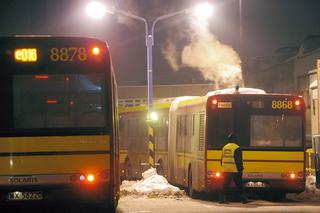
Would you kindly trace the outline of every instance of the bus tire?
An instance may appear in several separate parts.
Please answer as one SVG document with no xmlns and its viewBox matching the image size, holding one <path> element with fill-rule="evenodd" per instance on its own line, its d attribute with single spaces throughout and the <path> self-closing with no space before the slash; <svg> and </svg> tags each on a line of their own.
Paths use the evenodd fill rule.
<svg viewBox="0 0 320 213">
<path fill-rule="evenodd" d="M 125 159 L 124 168 L 124 180 L 130 180 L 132 178 L 131 175 L 131 166 L 130 159 L 128 158 Z"/>
<path fill-rule="evenodd" d="M 187 195 L 188 193 L 189 197 L 194 198 L 196 198 L 196 193 L 194 189 L 192 187 L 192 174 L 191 167 L 189 167 L 188 178 L 188 182 Z"/>
<path fill-rule="evenodd" d="M 164 176 L 163 162 L 162 159 L 159 159 L 158 162 L 158 164 L 156 168 L 157 170 L 157 174 L 163 176 Z"/>
</svg>

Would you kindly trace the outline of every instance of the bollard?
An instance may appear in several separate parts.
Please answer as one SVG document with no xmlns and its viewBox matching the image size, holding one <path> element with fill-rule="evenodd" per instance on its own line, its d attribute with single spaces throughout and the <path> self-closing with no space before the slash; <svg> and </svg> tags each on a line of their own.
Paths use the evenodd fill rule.
<svg viewBox="0 0 320 213">
<path fill-rule="evenodd" d="M 149 122 L 148 127 L 148 141 L 149 157 L 149 165 L 153 167 L 155 166 L 155 145 L 154 130 L 151 124 Z"/>
</svg>

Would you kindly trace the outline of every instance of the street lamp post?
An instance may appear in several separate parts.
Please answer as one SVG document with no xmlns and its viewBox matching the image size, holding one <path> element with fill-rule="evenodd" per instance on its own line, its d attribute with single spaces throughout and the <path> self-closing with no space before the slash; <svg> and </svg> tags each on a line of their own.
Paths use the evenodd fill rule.
<svg viewBox="0 0 320 213">
<path fill-rule="evenodd" d="M 150 31 L 148 21 L 144 18 L 140 17 L 129 13 L 124 11 L 113 8 L 111 11 L 105 11 L 110 13 L 110 12 L 119 14 L 128 17 L 141 21 L 145 24 L 145 42 L 147 49 L 147 67 L 148 97 L 148 115 L 150 115 L 152 111 L 153 86 L 153 56 L 154 34 L 154 29 L 157 22 L 164 19 L 170 18 L 178 15 L 185 14 L 189 11 L 186 9 L 182 10 L 168 14 L 158 17 L 152 22 L 152 26 Z"/>
<path fill-rule="evenodd" d="M 197 6 L 195 10 L 185 9 L 157 17 L 152 23 L 151 30 L 149 28 L 148 21 L 144 18 L 121 10 L 115 9 L 117 8 L 106 9 L 103 4 L 99 2 L 93 1 L 88 4 L 86 9 L 87 15 L 97 19 L 102 17 L 106 13 L 114 14 L 115 13 L 138 20 L 143 22 L 145 26 L 145 41 L 147 49 L 147 66 L 148 100 L 148 121 L 152 121 L 152 109 L 153 87 L 153 56 L 154 34 L 154 30 L 156 23 L 162 20 L 175 16 L 188 13 L 193 11 L 195 16 L 196 16 L 200 19 L 204 19 L 209 17 L 212 12 L 212 8 L 210 4 L 204 3 Z M 149 164 L 155 166 L 154 155 L 154 136 L 153 129 L 150 122 L 148 122 L 148 126 L 149 144 L 148 144 L 150 155 L 149 160 Z"/>
<path fill-rule="evenodd" d="M 149 27 L 148 22 L 145 18 L 114 8 L 114 7 L 110 9 L 106 9 L 103 4 L 99 2 L 93 1 L 88 4 L 86 11 L 89 16 L 97 19 L 102 17 L 106 13 L 114 14 L 115 13 L 138 20 L 143 22 L 145 26 L 145 41 L 147 49 L 147 71 L 148 93 L 148 116 L 152 111 L 152 101 L 153 93 L 152 89 L 153 85 L 153 75 L 152 77 L 153 69 L 153 63 L 152 50 L 154 43 L 154 30 L 156 23 L 164 19 L 171 18 L 171 17 L 192 12 L 200 19 L 206 19 L 211 15 L 212 11 L 212 6 L 206 3 L 199 4 L 194 10 L 189 9 L 185 9 L 157 17 L 152 23 L 151 31 L 149 31 Z"/>
<path fill-rule="evenodd" d="M 153 79 L 152 75 L 153 71 L 153 60 L 152 53 L 153 55 L 154 36 L 154 30 L 156 23 L 164 19 L 171 18 L 171 17 L 183 14 L 185 14 L 189 11 L 186 9 L 168 14 L 161 16 L 157 17 L 152 23 L 151 31 L 148 34 L 147 39 L 146 37 L 147 55 L 147 62 L 148 82 L 148 112 L 151 113 L 152 111 L 152 105 L 153 89 L 152 91 L 153 83 Z"/>
</svg>

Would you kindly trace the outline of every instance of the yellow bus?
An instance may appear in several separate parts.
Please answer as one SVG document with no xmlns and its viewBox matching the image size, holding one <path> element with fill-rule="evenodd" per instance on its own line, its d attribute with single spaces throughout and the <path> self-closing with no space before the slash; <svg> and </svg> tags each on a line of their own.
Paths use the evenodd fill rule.
<svg viewBox="0 0 320 213">
<path fill-rule="evenodd" d="M 147 126 L 148 109 L 146 105 L 140 105 L 142 106 L 125 107 L 119 108 L 120 120 L 119 130 L 120 140 L 120 161 L 121 179 L 140 179 L 143 172 L 150 167 L 148 159 L 149 159 L 148 139 L 148 124 Z M 171 103 L 170 99 L 164 99 L 153 103 L 153 111 L 157 113 L 158 120 L 153 122 L 152 125 L 154 130 L 155 152 L 155 164 L 158 174 L 166 176 L 167 172 L 167 153 L 168 147 L 167 143 L 168 135 L 168 120 L 169 110 Z"/>
<path fill-rule="evenodd" d="M 246 190 L 272 195 L 276 199 L 283 199 L 288 192 L 295 193 L 302 192 L 305 188 L 305 106 L 302 98 L 298 96 L 279 94 L 266 94 L 263 90 L 239 88 L 241 90 L 228 89 L 210 92 L 205 96 L 194 98 L 176 100 L 172 103 L 169 114 L 168 169 L 168 181 L 176 185 L 186 187 L 188 194 L 192 197 L 198 192 L 216 192 L 220 190 L 223 177 L 223 169 L 220 164 L 221 156 L 221 150 L 227 141 L 227 135 L 231 132 L 235 132 L 239 135 L 240 145 L 243 149 L 244 172 L 243 179 Z"/>
<path fill-rule="evenodd" d="M 106 43 L 97 39 L 74 37 L 28 36 L 0 37 L 0 58 L 1 76 L 0 80 L 2 87 L 0 91 L 1 104 L 0 111 L 0 190 L 2 203 L 25 202 L 69 202 L 83 203 L 95 205 L 115 210 L 119 198 L 118 143 L 118 123 L 116 104 L 116 83 L 110 53 Z"/>
</svg>

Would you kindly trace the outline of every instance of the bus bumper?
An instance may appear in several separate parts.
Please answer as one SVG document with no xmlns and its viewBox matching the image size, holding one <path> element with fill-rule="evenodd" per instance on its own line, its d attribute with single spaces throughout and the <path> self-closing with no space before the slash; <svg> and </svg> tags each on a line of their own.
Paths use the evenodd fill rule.
<svg viewBox="0 0 320 213">
<path fill-rule="evenodd" d="M 298 180 L 243 180 L 244 189 L 247 191 L 254 192 L 275 191 L 283 192 L 288 193 L 299 193 L 304 191 L 305 189 L 305 180 L 300 179 Z M 223 179 L 221 178 L 222 179 L 207 180 L 207 185 L 205 188 L 207 192 L 219 192 L 222 188 L 223 183 Z M 232 181 L 230 185 L 230 190 L 236 190 L 236 187 L 233 181 Z"/>
<path fill-rule="evenodd" d="M 97 184 L 93 184 L 83 185 L 78 184 L 72 185 L 44 186 L 14 187 L 1 187 L 0 192 L 0 201 L 3 205 L 5 203 L 26 202 L 30 201 L 35 202 L 57 202 L 61 203 L 68 202 L 66 203 L 72 202 L 92 204 L 97 204 L 105 202 L 107 200 L 111 200 L 113 197 L 111 190 L 109 188 L 109 184 L 105 183 L 101 183 Z M 13 192 L 20 193 L 30 193 L 32 196 L 32 193 L 37 193 L 41 195 L 41 196 L 29 198 L 28 197 L 17 199 L 13 199 L 12 196 Z"/>
</svg>

